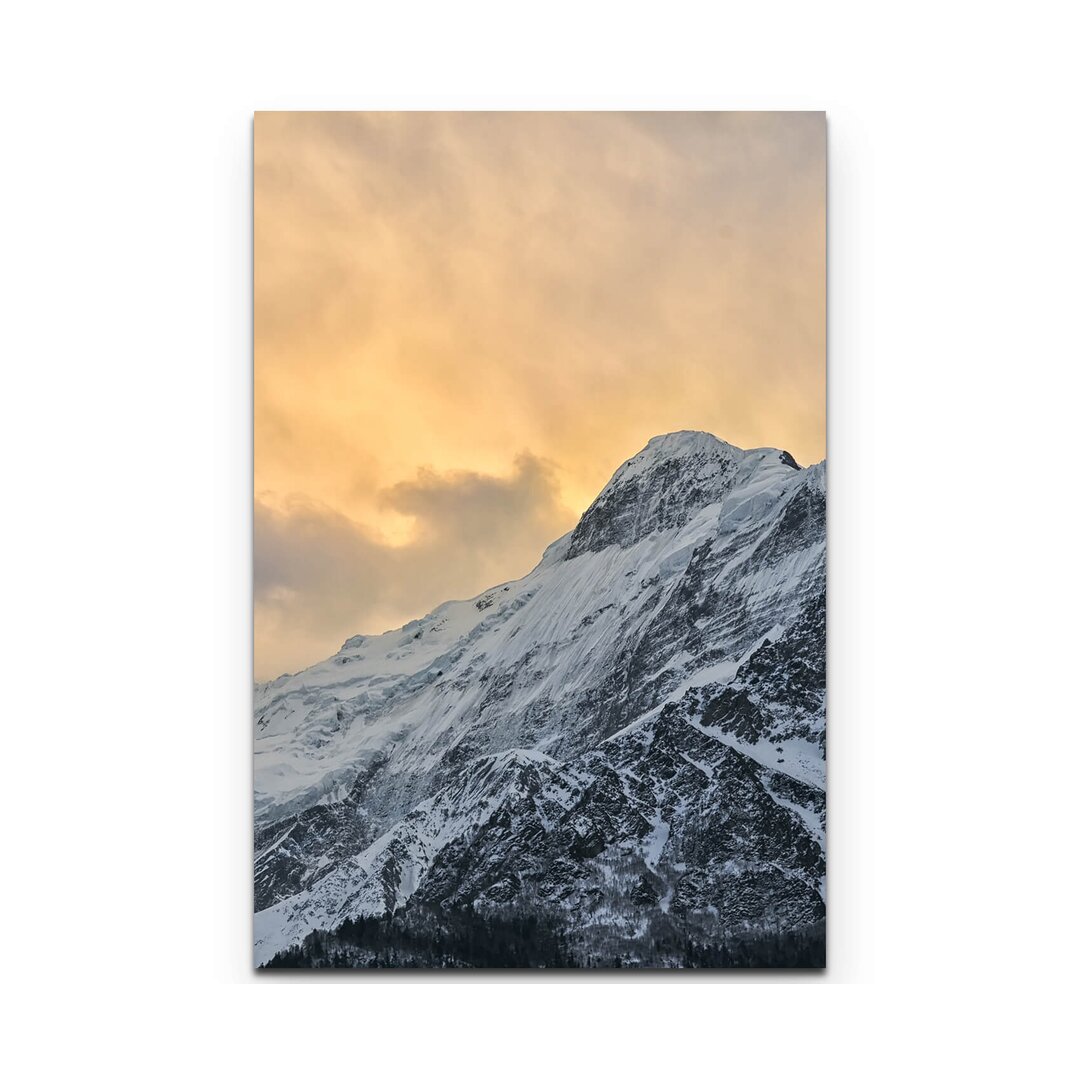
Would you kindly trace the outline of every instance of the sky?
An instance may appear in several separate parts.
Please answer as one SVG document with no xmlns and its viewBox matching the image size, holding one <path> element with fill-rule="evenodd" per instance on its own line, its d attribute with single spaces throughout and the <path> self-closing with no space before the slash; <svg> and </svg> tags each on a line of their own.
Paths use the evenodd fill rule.
<svg viewBox="0 0 1080 1080">
<path fill-rule="evenodd" d="M 570 529 L 617 467 L 655 435 L 681 429 L 705 430 L 741 447 L 776 446 L 808 465 L 825 456 L 825 122 L 823 113 L 258 113 L 254 124 L 255 677 L 262 681 L 326 658 L 351 634 L 380 632 L 531 570 L 548 544 Z"/>
</svg>

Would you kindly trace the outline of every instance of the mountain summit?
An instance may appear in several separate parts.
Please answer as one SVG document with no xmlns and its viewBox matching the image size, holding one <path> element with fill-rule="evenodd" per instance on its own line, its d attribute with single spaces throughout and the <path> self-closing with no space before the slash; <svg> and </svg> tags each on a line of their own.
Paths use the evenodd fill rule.
<svg viewBox="0 0 1080 1080">
<path fill-rule="evenodd" d="M 793 464 L 793 458 L 779 451 L 743 451 L 705 432 L 681 431 L 652 438 L 644 449 L 621 466 L 584 515 L 571 537 L 568 558 L 586 551 L 598 551 L 612 542 L 626 548 L 652 532 L 681 527 L 702 507 L 720 502 L 732 489 L 748 478 L 750 472 L 780 464 Z"/>
<path fill-rule="evenodd" d="M 742 450 L 704 432 L 660 435 L 618 469 L 571 533 L 551 545 L 533 572 L 382 635 L 353 637 L 324 663 L 255 688 L 256 961 L 316 963 L 329 941 L 351 963 L 376 962 L 390 916 L 417 956 L 454 932 L 475 944 L 477 918 L 500 941 L 521 918 L 540 919 L 552 936 L 528 962 L 633 963 L 673 967 L 776 948 L 776 935 L 809 935 L 824 916 L 825 465 L 801 469 L 787 452 L 771 449 Z M 448 962 L 490 962 L 458 950 Z"/>
</svg>

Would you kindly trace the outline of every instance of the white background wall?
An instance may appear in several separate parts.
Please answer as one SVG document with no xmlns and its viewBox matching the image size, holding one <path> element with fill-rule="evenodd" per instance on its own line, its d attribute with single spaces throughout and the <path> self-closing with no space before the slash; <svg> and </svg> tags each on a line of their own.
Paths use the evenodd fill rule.
<svg viewBox="0 0 1080 1080">
<path fill-rule="evenodd" d="M 624 4 L 103 3 L 10 8 L 3 33 L 0 198 L 3 505 L 2 891 L 6 1053 L 16 1075 L 316 1074 L 722 1074 L 1061 1074 L 1076 953 L 1076 568 L 1077 160 L 1075 16 L 1066 4 L 858 3 Z M 587 108 L 825 108 L 830 136 L 830 901 L 828 974 L 255 978 L 250 972 L 250 134 L 256 108 Z"/>
</svg>

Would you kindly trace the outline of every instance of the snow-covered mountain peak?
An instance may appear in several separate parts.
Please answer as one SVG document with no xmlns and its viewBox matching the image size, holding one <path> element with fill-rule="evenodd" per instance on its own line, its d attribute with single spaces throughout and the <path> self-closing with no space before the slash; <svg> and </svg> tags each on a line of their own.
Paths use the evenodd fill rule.
<svg viewBox="0 0 1080 1080">
<path fill-rule="evenodd" d="M 611 545 L 627 548 L 654 532 L 683 527 L 702 507 L 720 503 L 733 488 L 749 483 L 761 468 L 786 471 L 799 468 L 787 453 L 773 449 L 745 451 L 710 434 L 698 431 L 680 431 L 653 437 L 643 449 L 620 466 L 575 528 L 565 554 L 569 560 L 587 551 L 599 551 Z"/>
<path fill-rule="evenodd" d="M 656 456 L 672 456 L 707 449 L 725 448 L 738 451 L 737 448 L 711 433 L 703 431 L 684 429 L 654 436 L 650 439 L 641 454 L 650 453 Z"/>
<path fill-rule="evenodd" d="M 651 437 L 645 447 L 619 467 L 608 486 L 652 470 L 674 460 L 697 462 L 725 459 L 729 460 L 742 455 L 743 451 L 709 433 L 698 431 L 683 430 Z"/>
</svg>

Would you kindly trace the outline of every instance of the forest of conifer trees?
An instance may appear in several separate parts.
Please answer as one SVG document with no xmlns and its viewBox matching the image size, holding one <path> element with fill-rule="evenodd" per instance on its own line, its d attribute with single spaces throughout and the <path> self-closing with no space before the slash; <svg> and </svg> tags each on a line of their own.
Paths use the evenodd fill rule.
<svg viewBox="0 0 1080 1080">
<path fill-rule="evenodd" d="M 667 920 L 636 937 L 593 939 L 570 930 L 549 916 L 532 910 L 484 911 L 409 905 L 389 916 L 347 919 L 333 931 L 314 930 L 301 943 L 276 954 L 263 968 L 754 968 L 822 968 L 825 963 L 825 930 L 823 922 L 799 929 L 707 940 L 700 927 Z"/>
</svg>

